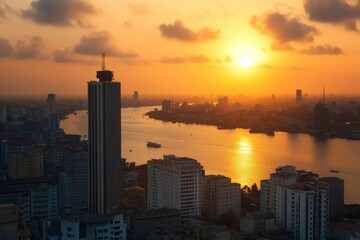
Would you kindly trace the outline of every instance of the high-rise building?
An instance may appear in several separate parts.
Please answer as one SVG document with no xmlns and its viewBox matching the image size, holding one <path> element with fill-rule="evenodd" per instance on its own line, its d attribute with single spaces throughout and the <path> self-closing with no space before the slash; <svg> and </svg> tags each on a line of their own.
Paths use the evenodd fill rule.
<svg viewBox="0 0 360 240">
<path fill-rule="evenodd" d="M 269 198 L 270 184 L 270 180 L 268 179 L 266 180 L 261 180 L 260 183 L 260 209 L 261 213 L 265 213 L 269 211 Z"/>
<path fill-rule="evenodd" d="M 284 166 L 276 168 L 276 173 L 274 173 L 270 174 L 269 187 L 269 195 L 268 193 L 269 198 L 269 202 L 268 211 L 274 214 L 275 214 L 276 207 L 277 187 L 280 186 L 287 186 L 292 184 L 296 182 L 297 181 L 297 177 L 296 173 L 295 168 L 294 166 Z"/>
<path fill-rule="evenodd" d="M 165 113 L 170 112 L 173 110 L 173 102 L 170 100 L 163 100 L 162 103 L 162 112 L 167 112 Z"/>
<path fill-rule="evenodd" d="M 89 157 L 89 209 L 91 213 L 99 214 L 109 212 L 119 204 L 122 191 L 122 182 L 121 177 L 123 166 L 121 159 L 121 127 L 120 82 L 113 82 L 113 72 L 105 69 L 105 60 L 103 54 L 103 69 L 97 72 L 97 77 L 100 81 L 92 81 L 88 82 L 88 131 Z"/>
<path fill-rule="evenodd" d="M 329 110 L 325 105 L 324 103 L 317 103 L 314 108 L 314 130 L 316 134 L 323 134 L 328 130 L 329 122 Z"/>
<path fill-rule="evenodd" d="M 55 103 L 56 99 L 56 95 L 54 93 L 50 93 L 49 95 L 48 93 L 47 102 L 47 112 L 46 112 L 48 119 L 51 114 L 56 113 L 56 105 Z"/>
<path fill-rule="evenodd" d="M 134 91 L 132 99 L 134 103 L 137 103 L 139 100 L 139 95 L 138 91 Z"/>
<path fill-rule="evenodd" d="M 4 103 L 0 103 L 0 123 L 6 123 L 7 119 L 6 105 Z"/>
<path fill-rule="evenodd" d="M 230 211 L 237 217 L 240 218 L 241 200 L 241 192 L 239 183 L 231 183 L 231 179 L 224 176 L 218 175 L 208 175 L 203 178 L 202 189 L 202 214 L 208 218 L 212 221 L 216 222 L 221 215 Z"/>
<path fill-rule="evenodd" d="M 302 90 L 301 89 L 297 89 L 296 92 L 296 103 L 299 104 L 301 103 L 303 99 L 302 96 Z"/>
<path fill-rule="evenodd" d="M 324 189 L 325 189 L 329 196 L 329 219 L 335 219 L 343 216 L 344 214 L 344 180 L 337 177 L 323 177 L 318 179 L 318 187 Z"/>
<path fill-rule="evenodd" d="M 31 177 L 39 177 L 44 175 L 44 153 L 43 149 L 39 148 L 35 149 L 33 149 L 26 152 L 28 153 L 21 155 L 15 155 L 10 158 L 9 163 L 9 178 L 11 179 Z"/>
<path fill-rule="evenodd" d="M 20 219 L 19 214 L 18 206 L 17 206 L 13 204 L 8 204 L 4 205 L 0 205 L 0 239 L 16 240 L 19 239 L 19 217 Z"/>
<path fill-rule="evenodd" d="M 164 160 L 151 160 L 147 162 L 148 168 L 147 174 L 148 178 L 148 209 L 173 208 L 180 210 L 182 220 L 187 221 L 190 216 L 201 216 L 202 190 L 203 167 L 194 159 L 183 157 L 177 157 L 173 155 L 164 155 Z"/>
<path fill-rule="evenodd" d="M 328 195 L 324 189 L 319 189 L 313 186 L 302 183 L 296 183 L 290 186 L 278 186 L 277 194 L 276 213 L 276 223 L 280 225 L 283 228 L 292 233 L 293 239 L 297 240 L 308 239 L 314 239 L 325 240 L 327 235 L 327 229 L 329 209 L 328 200 Z"/>
<path fill-rule="evenodd" d="M 49 129 L 55 131 L 59 129 L 59 116 L 56 109 L 56 95 L 53 93 L 49 93 L 47 99 L 47 107 L 46 114 L 48 122 Z"/>
</svg>

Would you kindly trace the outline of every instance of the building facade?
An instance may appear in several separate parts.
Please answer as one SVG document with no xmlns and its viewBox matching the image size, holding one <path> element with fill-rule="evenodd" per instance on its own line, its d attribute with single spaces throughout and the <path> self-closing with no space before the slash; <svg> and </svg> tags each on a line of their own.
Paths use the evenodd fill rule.
<svg viewBox="0 0 360 240">
<path fill-rule="evenodd" d="M 318 187 L 322 189 L 325 189 L 329 196 L 329 219 L 335 219 L 343 216 L 344 214 L 344 180 L 336 177 L 323 177 L 318 179 Z"/>
<path fill-rule="evenodd" d="M 230 211 L 237 217 L 240 218 L 241 200 L 241 189 L 240 184 L 236 183 L 231 183 L 231 179 L 224 176 L 218 175 L 208 175 L 203 178 L 202 189 L 202 214 L 211 220 L 216 222 L 221 215 Z"/>
<path fill-rule="evenodd" d="M 148 161 L 148 209 L 169 208 L 174 208 L 180 210 L 181 218 L 186 221 L 188 220 L 189 216 L 201 216 L 202 190 L 203 167 L 196 160 L 183 157 L 177 157 L 173 155 L 164 155 L 164 160 L 152 160 Z"/>
<path fill-rule="evenodd" d="M 290 186 L 278 186 L 277 194 L 276 213 L 276 223 L 280 225 L 283 228 L 292 233 L 293 239 L 298 240 L 306 239 L 309 240 L 326 240 L 327 234 L 327 229 L 329 212 L 328 195 L 325 190 L 301 183 L 296 183 Z"/>
<path fill-rule="evenodd" d="M 90 81 L 88 84 L 88 126 L 89 162 L 89 208 L 90 212 L 99 214 L 109 212 L 120 203 L 122 184 L 121 177 L 121 173 L 123 168 L 121 158 L 121 133 L 120 82 L 113 82 L 113 72 L 106 70 L 103 66 L 103 70 L 97 72 L 97 77 L 100 81 Z"/>
</svg>

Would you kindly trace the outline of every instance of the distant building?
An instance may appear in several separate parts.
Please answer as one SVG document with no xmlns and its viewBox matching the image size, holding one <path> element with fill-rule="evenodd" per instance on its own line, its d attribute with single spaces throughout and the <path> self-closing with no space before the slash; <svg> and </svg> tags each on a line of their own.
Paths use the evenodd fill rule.
<svg viewBox="0 0 360 240">
<path fill-rule="evenodd" d="M 89 159 L 89 209 L 91 213 L 101 214 L 109 212 L 120 203 L 122 188 L 122 182 L 121 175 L 124 168 L 121 159 L 121 137 L 120 82 L 113 82 L 113 72 L 105 69 L 105 64 L 103 58 L 103 69 L 97 72 L 97 77 L 100 82 L 92 81 L 88 82 L 88 127 Z"/>
<path fill-rule="evenodd" d="M 318 103 L 315 105 L 314 112 L 314 132 L 317 134 L 322 134 L 326 133 L 329 127 L 329 109 L 323 104 L 325 103 Z"/>
<path fill-rule="evenodd" d="M 19 238 L 20 233 L 19 224 L 20 226 L 19 219 L 19 213 L 18 206 L 17 206 L 13 204 L 8 204 L 4 205 L 0 205 L 0 239 L 9 240 L 18 240 Z"/>
<path fill-rule="evenodd" d="M 48 94 L 47 103 L 47 108 L 46 113 L 48 121 L 48 126 L 50 131 L 51 130 L 55 131 L 59 130 L 60 121 L 59 116 L 56 109 L 56 95 L 52 93 L 50 94 Z"/>
<path fill-rule="evenodd" d="M 170 100 L 163 100 L 162 103 L 162 112 L 166 112 L 167 113 L 172 111 L 173 109 L 173 102 Z"/>
<path fill-rule="evenodd" d="M 318 180 L 318 187 L 322 189 L 325 189 L 329 196 L 329 219 L 334 219 L 343 217 L 344 213 L 344 180 L 336 177 L 323 177 Z"/>
<path fill-rule="evenodd" d="M 48 221 L 43 225 L 44 239 L 60 239 L 73 240 L 82 239 L 101 240 L 105 239 L 122 240 L 127 240 L 126 228 L 126 224 L 124 220 L 123 214 L 119 213 L 115 213 L 113 214 L 90 215 L 78 216 L 64 217 Z"/>
<path fill-rule="evenodd" d="M 202 215 L 208 218 L 212 221 L 216 222 L 221 215 L 230 211 L 237 217 L 240 218 L 241 200 L 241 195 L 240 184 L 236 183 L 231 183 L 231 179 L 224 176 L 218 175 L 208 175 L 203 178 L 202 189 Z"/>
<path fill-rule="evenodd" d="M 12 156 L 9 161 L 9 170 L 8 174 L 10 179 L 22 178 L 31 177 L 39 177 L 44 175 L 44 160 L 43 156 L 44 154 L 43 149 L 39 148 L 36 149 L 28 150 L 26 154 Z"/>
<path fill-rule="evenodd" d="M 0 103 L 0 123 L 6 123 L 7 121 L 7 114 L 6 105 L 4 103 Z"/>
<path fill-rule="evenodd" d="M 298 104 L 302 103 L 303 98 L 302 95 L 302 90 L 301 89 L 297 89 L 296 92 L 296 103 Z"/>
<path fill-rule="evenodd" d="M 164 155 L 164 160 L 151 160 L 147 162 L 148 170 L 147 174 L 148 178 L 148 209 L 169 208 L 174 208 L 180 210 L 182 220 L 188 220 L 189 216 L 201 216 L 202 190 L 203 167 L 194 159 L 182 157 L 177 157 L 173 155 Z"/>
<path fill-rule="evenodd" d="M 226 96 L 224 97 L 222 97 L 218 99 L 217 107 L 220 108 L 226 108 L 228 105 L 228 97 Z"/>
<path fill-rule="evenodd" d="M 134 91 L 132 98 L 133 102 L 136 103 L 139 101 L 139 95 L 138 91 Z"/>
<path fill-rule="evenodd" d="M 310 239 L 327 240 L 327 231 L 329 208 L 328 195 L 325 190 L 301 183 L 296 183 L 290 186 L 278 186 L 277 194 L 276 213 L 276 223 L 286 230 L 292 233 L 293 239 L 297 240 Z"/>
</svg>

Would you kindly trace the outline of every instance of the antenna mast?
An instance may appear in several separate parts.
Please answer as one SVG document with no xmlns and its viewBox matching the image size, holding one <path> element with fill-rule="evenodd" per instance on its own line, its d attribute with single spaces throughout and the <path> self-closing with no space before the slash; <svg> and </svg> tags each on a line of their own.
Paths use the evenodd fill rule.
<svg viewBox="0 0 360 240">
<path fill-rule="evenodd" d="M 325 87 L 323 87 L 323 104 L 325 107 Z"/>
<path fill-rule="evenodd" d="M 105 59 L 105 52 L 103 52 L 102 55 L 102 71 L 105 71 L 106 70 Z"/>
</svg>

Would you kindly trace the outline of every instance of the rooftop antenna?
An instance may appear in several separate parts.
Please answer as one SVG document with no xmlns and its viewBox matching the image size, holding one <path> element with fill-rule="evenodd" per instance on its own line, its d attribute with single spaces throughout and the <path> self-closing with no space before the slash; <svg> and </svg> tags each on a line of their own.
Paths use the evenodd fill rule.
<svg viewBox="0 0 360 240">
<path fill-rule="evenodd" d="M 105 59 L 105 52 L 102 52 L 102 71 L 105 71 L 106 70 Z"/>
</svg>

